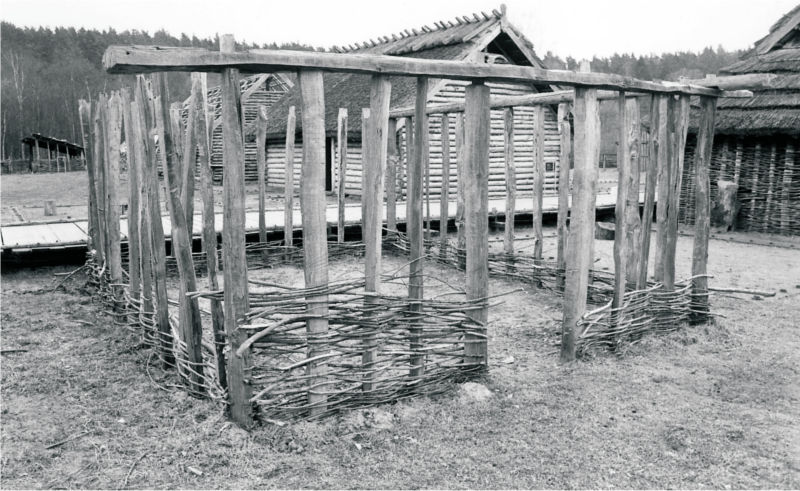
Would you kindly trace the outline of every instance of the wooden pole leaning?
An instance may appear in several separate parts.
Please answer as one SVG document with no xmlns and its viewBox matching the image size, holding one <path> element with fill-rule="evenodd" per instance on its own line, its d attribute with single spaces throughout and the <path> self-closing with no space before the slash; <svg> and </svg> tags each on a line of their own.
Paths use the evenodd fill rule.
<svg viewBox="0 0 800 491">
<path fill-rule="evenodd" d="M 574 361 L 576 353 L 576 342 L 579 335 L 578 322 L 585 313 L 587 297 L 589 272 L 592 260 L 592 243 L 594 236 L 595 201 L 600 132 L 599 106 L 595 89 L 576 88 L 573 114 L 575 127 L 573 194 L 573 202 L 571 210 L 570 238 L 567 243 L 562 335 L 560 358 L 562 362 Z"/>
<path fill-rule="evenodd" d="M 468 311 L 467 315 L 480 326 L 477 334 L 465 334 L 465 365 L 488 365 L 488 345 L 486 335 L 488 316 L 488 191 L 490 128 L 490 88 L 482 83 L 473 83 L 466 87 L 464 158 L 464 180 L 466 239 L 466 299 L 481 306 Z"/>
<path fill-rule="evenodd" d="M 191 244 L 193 240 L 194 230 L 194 203 L 196 168 L 197 163 L 196 152 L 197 142 L 194 128 L 197 124 L 196 115 L 193 111 L 189 110 L 187 113 L 185 129 L 183 133 L 179 133 L 178 136 L 183 136 L 182 143 L 182 159 L 180 171 L 181 187 L 181 200 L 185 213 L 187 225 L 187 231 Z M 191 108 L 195 103 L 194 101 L 202 96 L 199 84 L 192 80 L 189 102 Z"/>
<path fill-rule="evenodd" d="M 180 188 L 182 181 L 180 175 L 182 161 L 177 159 L 178 153 L 172 146 L 181 136 L 172 133 L 172 129 L 166 125 L 166 120 L 169 116 L 169 108 L 165 97 L 168 92 L 166 78 L 163 74 L 155 74 L 154 78 L 155 92 L 155 113 L 166 185 L 168 190 L 168 198 L 172 205 L 170 209 L 172 244 L 180 278 L 179 285 L 180 298 L 179 331 L 186 350 L 186 365 L 178 364 L 178 369 L 185 382 L 190 393 L 197 396 L 205 394 L 202 349 L 202 320 L 200 316 L 199 301 L 196 297 L 190 298 L 186 293 L 198 291 L 192 253 L 192 239 L 190 235 L 186 211 L 183 206 Z M 183 149 L 193 154 L 195 149 Z"/>
<path fill-rule="evenodd" d="M 248 287 L 247 282 L 248 277 L 245 244 L 245 159 L 239 74 L 237 69 L 225 69 L 221 77 L 221 96 L 223 135 L 223 253 L 224 275 L 224 322 L 230 348 L 227 370 L 228 380 L 228 399 L 231 418 L 240 426 L 247 427 L 253 425 L 252 389 L 246 375 L 251 366 L 249 350 L 237 351 L 246 338 L 246 334 L 238 328 L 239 320 L 245 316 L 249 309 Z M 220 40 L 220 52 L 233 54 L 235 46 L 233 35 L 223 35 Z"/>
<path fill-rule="evenodd" d="M 514 108 L 504 108 L 504 146 L 505 168 L 506 192 L 506 201 L 504 229 L 504 252 L 509 256 L 514 253 L 514 230 L 516 187 L 515 152 L 515 147 Z M 508 267 L 513 268 L 510 262 Z"/>
<path fill-rule="evenodd" d="M 366 139 L 364 139 L 364 186 L 362 196 L 366 205 L 363 226 L 365 249 L 365 305 L 378 309 L 378 304 L 376 295 L 380 295 L 381 251 L 383 212 L 384 170 L 387 160 L 389 129 L 389 113 L 391 86 L 387 76 L 373 75 L 370 84 L 370 117 L 367 124 Z M 372 381 L 377 345 L 376 333 L 381 326 L 375 325 L 374 331 L 365 337 L 362 364 L 365 373 L 364 392 L 370 392 L 373 387 Z"/>
<path fill-rule="evenodd" d="M 348 131 L 348 113 L 346 108 L 340 108 L 337 117 L 337 132 L 338 154 L 339 158 L 338 165 L 337 209 L 338 213 L 337 226 L 337 243 L 343 243 L 345 239 L 345 206 L 346 184 L 348 153 L 347 141 Z"/>
<path fill-rule="evenodd" d="M 296 115 L 295 106 L 290 106 L 287 117 L 287 123 L 285 139 L 285 155 L 284 204 L 284 244 L 288 252 L 293 245 L 293 235 L 294 227 L 293 223 L 294 201 L 294 169 L 295 147 Z"/>
<path fill-rule="evenodd" d="M 393 232 L 397 230 L 397 221 L 396 217 L 397 207 L 397 187 L 398 165 L 400 165 L 397 141 L 397 118 L 391 118 L 388 120 L 387 133 L 387 154 L 385 184 L 386 210 L 386 216 L 387 228 L 389 232 Z"/>
<path fill-rule="evenodd" d="M 660 124 L 660 114 L 657 96 L 650 96 L 650 133 L 648 143 L 648 151 L 643 212 L 641 226 L 640 258 L 639 267 L 636 283 L 636 289 L 644 289 L 647 285 L 649 255 L 657 179 L 658 167 L 658 157 L 660 144 L 657 131 Z"/>
<path fill-rule="evenodd" d="M 203 73 L 192 73 L 193 85 L 196 79 L 201 88 L 201 96 L 194 101 L 194 106 L 189 109 L 195 113 L 195 127 L 200 179 L 200 190 L 202 202 L 202 248 L 205 253 L 208 284 L 208 288 L 213 291 L 219 290 L 218 242 L 216 233 L 213 188 L 213 177 L 210 159 L 210 138 L 208 122 L 209 118 L 207 107 L 207 75 Z M 228 385 L 226 361 L 224 350 L 226 343 L 224 320 L 224 313 L 222 302 L 218 300 L 211 300 L 210 306 L 218 382 L 223 390 L 227 390 Z"/>
<path fill-rule="evenodd" d="M 717 98 L 705 97 L 700 97 L 701 114 L 694 160 L 696 176 L 695 230 L 692 267 L 692 311 L 690 317 L 690 321 L 695 324 L 707 322 L 709 314 L 708 284 L 707 271 L 708 246 L 710 223 L 710 187 L 709 170 L 712 154 Z"/>
<path fill-rule="evenodd" d="M 262 244 L 267 242 L 266 211 L 266 144 L 267 122 L 267 111 L 265 106 L 259 106 L 256 122 L 256 143 L 257 165 L 258 193 L 259 233 L 259 240 Z M 265 261 L 269 258 L 266 248 L 263 253 L 263 258 Z"/>
<path fill-rule="evenodd" d="M 558 193 L 557 238 L 557 255 L 556 259 L 558 272 L 556 280 L 557 291 L 564 291 L 566 259 L 565 255 L 569 232 L 567 226 L 567 222 L 569 215 L 570 183 L 570 172 L 572 156 L 571 125 L 569 121 L 570 105 L 562 102 L 558 107 L 557 117 L 560 141 L 559 166 Z"/>
<path fill-rule="evenodd" d="M 328 264 L 325 183 L 325 133 L 324 118 L 325 112 L 323 78 L 322 72 L 314 70 L 301 70 L 298 78 L 302 100 L 303 157 L 302 170 L 301 203 L 302 223 L 303 227 L 304 275 L 306 288 L 318 287 L 324 289 L 328 284 Z M 328 331 L 328 294 L 306 296 L 308 314 L 313 317 L 306 322 L 309 349 L 307 358 L 313 358 L 322 354 L 325 337 Z M 328 383 L 326 362 L 322 361 L 307 363 L 309 416 L 314 417 L 325 413 L 327 397 L 324 393 L 324 388 Z"/>
<path fill-rule="evenodd" d="M 407 229 L 410 253 L 409 276 L 408 290 L 411 331 L 410 349 L 412 353 L 410 362 L 411 366 L 410 377 L 420 377 L 424 372 L 424 356 L 422 352 L 421 326 L 424 321 L 422 305 L 424 283 L 423 252 L 423 177 L 428 155 L 428 116 L 425 111 L 429 83 L 427 78 L 419 77 L 416 84 L 416 111 L 414 122 L 411 158 L 409 162 L 408 171 L 409 189 L 407 215 Z"/>
</svg>

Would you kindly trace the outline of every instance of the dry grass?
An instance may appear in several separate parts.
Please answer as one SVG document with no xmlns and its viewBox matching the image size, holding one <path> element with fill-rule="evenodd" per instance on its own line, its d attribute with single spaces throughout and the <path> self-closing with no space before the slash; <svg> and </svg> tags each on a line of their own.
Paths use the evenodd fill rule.
<svg viewBox="0 0 800 491">
<path fill-rule="evenodd" d="M 76 285 L 67 292 L 50 293 L 55 268 L 3 273 L 2 349 L 23 348 L 28 352 L 2 354 L 2 488 L 57 487 L 61 488 L 122 487 L 151 488 L 412 488 L 800 488 L 800 404 L 800 332 L 797 321 L 800 310 L 800 254 L 795 250 L 712 241 L 710 270 L 717 275 L 712 284 L 779 290 L 775 297 L 756 300 L 743 295 L 713 298 L 714 310 L 725 315 L 715 324 L 648 338 L 616 355 L 604 354 L 567 366 L 557 364 L 559 298 L 535 291 L 514 293 L 491 312 L 491 370 L 485 381 L 494 396 L 486 402 L 467 402 L 456 396 L 411 400 L 381 408 L 391 415 L 391 428 L 380 428 L 359 411 L 322 422 L 262 427 L 248 434 L 224 422 L 217 405 L 153 387 L 172 380 L 155 369 L 146 370 L 147 353 L 139 349 L 136 336 L 114 326 Z M 461 283 L 457 272 L 433 266 L 431 273 L 454 284 Z M 338 275 L 361 267 L 356 259 L 346 259 L 332 269 Z M 611 243 L 598 242 L 599 267 L 607 267 Z M 516 289 L 519 285 L 492 279 L 492 292 Z M 50 450 L 44 447 L 86 430 L 88 434 Z M 679 257 L 686 258 L 691 246 L 690 238 L 679 238 Z M 273 271 L 287 279 L 298 276 L 295 271 Z M 385 270 L 403 261 L 387 258 Z"/>
</svg>

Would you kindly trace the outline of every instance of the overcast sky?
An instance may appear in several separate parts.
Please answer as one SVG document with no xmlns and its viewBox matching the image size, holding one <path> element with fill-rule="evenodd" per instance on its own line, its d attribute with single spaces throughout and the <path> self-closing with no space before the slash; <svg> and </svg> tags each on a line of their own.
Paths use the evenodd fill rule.
<svg viewBox="0 0 800 491">
<path fill-rule="evenodd" d="M 483 10 L 499 9 L 499 0 L 396 0 L 392 2 L 373 0 L 279 0 L 0 0 L 0 18 L 24 26 L 65 26 L 145 30 L 151 32 L 162 28 L 177 36 L 182 32 L 200 37 L 231 33 L 239 40 L 258 43 L 295 41 L 322 47 L 352 43 L 387 34 Z M 638 0 L 505 0 L 510 21 L 533 42 L 537 53 L 543 54 L 549 50 L 563 57 L 570 55 L 578 59 L 622 53 L 649 54 L 680 50 L 700 51 L 707 46 L 721 45 L 727 49 L 747 48 L 767 33 L 770 26 L 797 4 L 797 0 L 672 0 L 666 1 Z"/>
</svg>

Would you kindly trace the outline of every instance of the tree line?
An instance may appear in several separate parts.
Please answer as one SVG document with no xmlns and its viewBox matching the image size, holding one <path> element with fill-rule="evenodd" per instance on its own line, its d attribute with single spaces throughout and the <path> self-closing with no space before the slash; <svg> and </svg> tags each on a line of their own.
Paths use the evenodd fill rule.
<svg viewBox="0 0 800 491">
<path fill-rule="evenodd" d="M 81 140 L 77 101 L 82 98 L 94 99 L 98 93 L 119 89 L 126 84 L 126 76 L 106 74 L 102 67 L 102 56 L 108 45 L 119 44 L 158 45 L 217 49 L 218 38 L 200 38 L 183 34 L 178 38 L 161 29 L 152 34 L 145 31 L 129 30 L 119 32 L 113 29 L 102 30 L 66 27 L 46 28 L 19 27 L 4 21 L 0 27 L 2 47 L 0 63 L 1 98 L 0 103 L 0 158 L 21 158 L 21 139 L 35 132 L 77 143 Z M 721 48 L 708 48 L 699 53 L 682 52 L 638 57 L 624 54 L 592 59 L 592 71 L 622 74 L 644 79 L 677 80 L 678 76 L 701 77 L 735 61 L 742 52 L 728 52 Z M 185 73 L 168 73 L 170 103 L 188 98 L 191 78 Z M 577 68 L 578 62 L 569 56 L 564 60 L 548 51 L 542 59 L 548 68 Z M 268 48 L 281 49 L 322 50 L 322 48 L 293 43 L 256 45 L 238 44 L 237 49 Z M 217 83 L 211 78 L 209 84 Z"/>
</svg>

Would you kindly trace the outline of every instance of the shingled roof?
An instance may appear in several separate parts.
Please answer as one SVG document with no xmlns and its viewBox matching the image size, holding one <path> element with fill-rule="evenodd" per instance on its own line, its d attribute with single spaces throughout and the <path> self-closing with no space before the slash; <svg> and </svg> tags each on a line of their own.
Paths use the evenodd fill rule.
<svg viewBox="0 0 800 491">
<path fill-rule="evenodd" d="M 756 42 L 754 48 L 744 55 L 741 60 L 721 70 L 721 74 L 730 75 L 753 73 L 768 73 L 777 75 L 769 89 L 754 90 L 754 97 L 746 99 L 719 99 L 716 123 L 716 132 L 722 134 L 800 134 L 800 4 L 772 26 L 769 33 L 763 38 Z"/>
<path fill-rule="evenodd" d="M 434 27 L 425 26 L 353 45 L 333 47 L 332 52 L 390 55 L 428 59 L 453 60 L 465 60 L 486 46 L 488 52 L 501 55 L 500 60 L 504 59 L 511 63 L 530 66 L 543 66 L 541 60 L 535 55 L 532 44 L 515 28 L 508 22 L 504 11 L 493 10 L 492 12 L 459 17 L 451 21 L 434 22 Z M 337 115 L 340 107 L 348 109 L 348 126 L 351 136 L 360 135 L 362 108 L 369 107 L 369 75 L 338 73 L 324 73 L 324 88 L 326 133 L 333 136 L 337 130 Z M 269 138 L 284 138 L 286 118 L 290 106 L 296 106 L 299 133 L 301 117 L 299 88 L 296 86 L 270 108 L 267 133 Z M 414 104 L 416 81 L 411 77 L 389 77 L 392 84 L 390 107 L 406 107 Z M 537 90 L 550 91 L 550 87 L 538 85 Z"/>
</svg>

